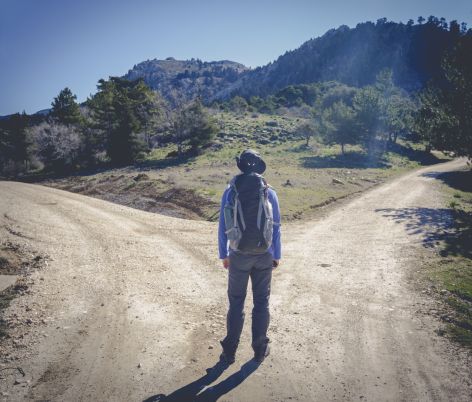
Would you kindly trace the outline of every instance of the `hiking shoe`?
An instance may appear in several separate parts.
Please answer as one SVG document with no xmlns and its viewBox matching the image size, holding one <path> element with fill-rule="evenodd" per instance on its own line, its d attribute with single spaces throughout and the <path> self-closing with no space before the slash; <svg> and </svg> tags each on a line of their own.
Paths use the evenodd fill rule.
<svg viewBox="0 0 472 402">
<path fill-rule="evenodd" d="M 231 354 L 224 351 L 223 351 L 220 356 L 220 360 L 224 362 L 229 365 L 234 363 L 235 361 L 235 353 Z"/>
<path fill-rule="evenodd" d="M 267 356 L 269 356 L 270 352 L 270 348 L 268 343 L 267 343 L 264 348 L 261 348 L 256 351 L 255 352 L 254 356 L 254 360 L 259 363 L 262 363 Z"/>
</svg>

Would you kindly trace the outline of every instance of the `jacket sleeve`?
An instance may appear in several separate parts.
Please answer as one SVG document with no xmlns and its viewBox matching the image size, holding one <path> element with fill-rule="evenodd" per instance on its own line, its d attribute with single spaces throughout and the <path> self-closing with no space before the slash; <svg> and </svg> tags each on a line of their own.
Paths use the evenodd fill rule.
<svg viewBox="0 0 472 402">
<path fill-rule="evenodd" d="M 227 201 L 229 191 L 228 187 L 224 192 L 222 197 L 220 209 L 219 220 L 218 234 L 218 238 L 219 258 L 222 259 L 226 258 L 228 255 L 228 239 L 227 239 L 225 223 L 224 218 L 224 207 Z"/>
<path fill-rule="evenodd" d="M 271 189 L 269 193 L 270 199 L 273 209 L 273 217 L 274 221 L 272 242 L 273 252 L 273 258 L 277 260 L 281 259 L 281 233 L 280 231 L 281 219 L 279 203 L 277 195 L 275 191 Z"/>
</svg>

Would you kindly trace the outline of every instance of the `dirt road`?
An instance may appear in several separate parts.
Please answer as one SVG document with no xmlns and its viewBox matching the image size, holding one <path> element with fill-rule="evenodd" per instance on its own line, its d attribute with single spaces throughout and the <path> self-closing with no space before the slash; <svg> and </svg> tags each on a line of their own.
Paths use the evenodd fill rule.
<svg viewBox="0 0 472 402">
<path fill-rule="evenodd" d="M 467 401 L 472 397 L 471 373 L 464 360 L 448 342 L 434 333 L 439 324 L 432 318 L 415 312 L 429 300 L 414 290 L 407 280 L 415 265 L 416 254 L 421 245 L 421 233 L 413 234 L 404 227 L 408 222 L 396 223 L 389 212 L 414 207 L 439 207 L 439 195 L 435 193 L 433 176 L 425 173 L 452 170 L 461 166 L 464 161 L 454 161 L 413 172 L 370 191 L 316 221 L 283 226 L 283 263 L 274 273 L 272 293 L 271 356 L 258 368 L 250 360 L 250 306 L 247 307 L 247 321 L 236 364 L 225 370 L 218 364 L 207 376 L 205 370 L 217 364 L 220 349 L 218 342 L 224 335 L 226 304 L 226 275 L 216 256 L 216 224 L 182 220 L 136 210 L 79 195 L 34 185 L 0 181 L 0 222 L 12 226 L 22 239 L 52 257 L 47 268 L 34 274 L 32 292 L 15 301 L 8 312 L 22 317 L 41 309 L 45 324 L 21 341 L 27 347 L 17 350 L 20 361 L 13 363 L 22 367 L 30 383 L 13 385 L 14 374 L 0 381 L 5 400 L 97 401 L 188 400 L 212 380 L 217 380 L 196 399 L 228 401 L 335 401 L 350 400 L 373 401 Z M 36 306 L 29 313 L 26 306 Z"/>
</svg>

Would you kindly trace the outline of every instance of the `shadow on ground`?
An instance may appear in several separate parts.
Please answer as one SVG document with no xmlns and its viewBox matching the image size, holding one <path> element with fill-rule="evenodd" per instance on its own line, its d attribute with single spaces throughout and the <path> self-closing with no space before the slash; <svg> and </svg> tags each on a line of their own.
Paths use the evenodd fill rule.
<svg viewBox="0 0 472 402">
<path fill-rule="evenodd" d="M 158 169 L 182 165 L 186 163 L 191 162 L 195 160 L 195 155 L 184 155 L 180 157 L 177 156 L 169 157 L 163 159 L 149 160 L 145 160 L 137 162 L 133 165 L 133 168 L 137 168 L 141 170 Z"/>
<path fill-rule="evenodd" d="M 157 394 L 146 399 L 142 402 L 211 402 L 216 401 L 222 396 L 234 389 L 239 385 L 255 371 L 261 365 L 252 359 L 241 366 L 240 370 L 214 386 L 207 387 L 212 383 L 218 379 L 229 366 L 221 360 L 214 366 L 208 369 L 206 375 L 180 388 L 168 395 L 161 394 Z"/>
<path fill-rule="evenodd" d="M 472 192 L 472 170 L 465 170 L 463 171 L 457 171 L 442 173 L 437 175 L 436 178 L 442 181 L 450 187 L 461 191 L 468 192 Z"/>
<path fill-rule="evenodd" d="M 49 180 L 54 180 L 63 179 L 76 176 L 81 177 L 93 176 L 100 173 L 110 172 L 116 169 L 122 169 L 130 172 L 155 170 L 163 169 L 169 167 L 179 166 L 195 160 L 195 156 L 189 155 L 184 155 L 180 157 L 176 156 L 155 160 L 144 160 L 126 165 L 113 165 L 106 163 L 97 166 L 73 170 L 49 171 L 44 170 L 35 172 L 32 172 L 13 177 L 0 177 L 0 180 L 14 180 L 29 183 L 38 183 Z"/>
<path fill-rule="evenodd" d="M 444 245 L 439 251 L 440 255 L 445 256 L 451 255 L 472 258 L 472 228 L 470 225 L 470 215 L 463 211 L 454 210 L 451 208 L 425 208 L 414 207 L 410 208 L 398 208 L 376 209 L 375 211 L 393 220 L 398 223 L 403 223 L 408 234 L 413 235 L 421 235 L 423 245 L 427 248 L 433 248 L 439 246 L 443 241 Z"/>
<path fill-rule="evenodd" d="M 369 154 L 365 152 L 356 152 L 352 151 L 344 154 L 321 156 L 315 156 L 305 157 L 301 159 L 303 167 L 310 168 L 385 168 L 390 166 L 384 153 L 379 153 Z M 392 152 L 405 157 L 412 161 L 416 161 L 422 165 L 430 165 L 447 161 L 447 159 L 441 159 L 431 153 L 410 148 L 401 144 L 390 144 L 385 151 Z"/>
<path fill-rule="evenodd" d="M 370 156 L 367 154 L 359 152 L 349 152 L 345 154 L 322 156 L 310 156 L 301 158 L 302 166 L 306 168 L 374 168 L 387 167 L 388 165 L 383 158 Z"/>
<path fill-rule="evenodd" d="M 409 146 L 397 143 L 393 143 L 388 146 L 387 151 L 397 153 L 398 155 L 405 156 L 411 161 L 415 161 L 424 166 L 426 166 L 449 161 L 451 159 L 444 158 L 440 158 L 433 153 L 422 150 L 414 149 Z"/>
</svg>

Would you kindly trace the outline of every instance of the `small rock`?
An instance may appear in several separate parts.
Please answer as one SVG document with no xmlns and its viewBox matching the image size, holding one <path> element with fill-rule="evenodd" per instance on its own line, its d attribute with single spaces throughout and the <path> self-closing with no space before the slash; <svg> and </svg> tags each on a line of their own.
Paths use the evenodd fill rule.
<svg viewBox="0 0 472 402">
<path fill-rule="evenodd" d="M 334 178 L 332 180 L 333 183 L 338 184 L 344 185 L 344 181 L 343 183 L 341 180 Z"/>
<path fill-rule="evenodd" d="M 290 180 L 291 179 L 287 179 L 287 181 L 282 185 L 287 186 L 293 186 L 293 185 Z"/>
<path fill-rule="evenodd" d="M 209 349 L 213 349 L 213 346 L 211 345 L 207 348 Z"/>
<path fill-rule="evenodd" d="M 138 363 L 137 368 L 141 368 L 142 367 L 141 363 Z"/>
</svg>

